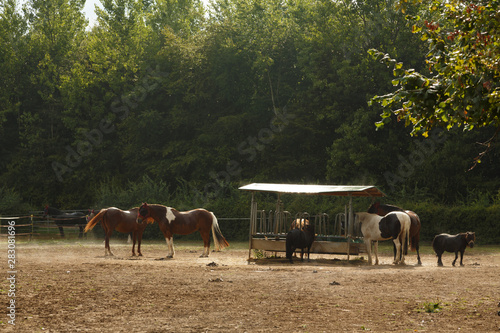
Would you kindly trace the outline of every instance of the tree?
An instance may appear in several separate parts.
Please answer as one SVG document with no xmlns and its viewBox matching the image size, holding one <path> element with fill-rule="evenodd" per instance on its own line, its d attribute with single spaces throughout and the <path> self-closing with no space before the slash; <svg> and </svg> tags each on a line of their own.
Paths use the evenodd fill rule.
<svg viewBox="0 0 500 333">
<path fill-rule="evenodd" d="M 396 115 L 398 121 L 404 121 L 407 126 L 412 125 L 412 134 L 420 134 L 427 136 L 432 128 L 443 127 L 449 130 L 454 127 L 461 127 L 468 132 L 474 128 L 492 127 L 497 128 L 494 136 L 486 142 L 486 151 L 477 157 L 476 163 L 480 163 L 480 158 L 490 149 L 493 141 L 500 131 L 500 76 L 498 59 L 500 58 L 500 21 L 499 0 L 477 1 L 473 3 L 461 0 L 442 1 L 425 0 L 427 8 L 426 15 L 435 19 L 424 20 L 418 16 L 408 16 L 414 21 L 413 32 L 421 35 L 422 40 L 427 41 L 429 46 L 426 62 L 429 70 L 428 74 L 420 73 L 413 69 L 405 69 L 402 63 L 377 50 L 370 51 L 379 60 L 392 67 L 395 78 L 392 82 L 398 89 L 390 94 L 373 97 L 372 102 L 380 103 L 384 108 L 381 121 L 377 123 L 378 128 L 389 122 L 392 114 Z M 405 11 L 407 7 L 403 5 L 401 10 Z"/>
</svg>

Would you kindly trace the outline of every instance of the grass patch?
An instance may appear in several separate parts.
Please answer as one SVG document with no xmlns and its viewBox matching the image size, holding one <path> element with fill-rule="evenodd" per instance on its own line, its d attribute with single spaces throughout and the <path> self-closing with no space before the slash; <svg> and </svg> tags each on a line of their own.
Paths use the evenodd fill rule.
<svg viewBox="0 0 500 333">
<path fill-rule="evenodd" d="M 441 302 L 437 301 L 439 302 L 424 302 L 422 308 L 419 308 L 418 311 L 421 312 L 432 313 L 436 313 L 441 311 L 443 307 L 442 308 Z"/>
</svg>

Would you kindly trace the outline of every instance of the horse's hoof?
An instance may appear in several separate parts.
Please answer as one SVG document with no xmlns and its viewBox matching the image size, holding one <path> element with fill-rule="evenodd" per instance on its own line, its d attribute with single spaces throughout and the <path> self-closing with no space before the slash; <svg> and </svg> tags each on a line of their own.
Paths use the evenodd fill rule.
<svg viewBox="0 0 500 333">
<path fill-rule="evenodd" d="M 142 257 L 143 256 L 142 253 L 139 253 L 138 256 Z"/>
<path fill-rule="evenodd" d="M 167 254 L 166 259 L 172 259 L 173 257 L 173 255 L 168 255 Z"/>
</svg>

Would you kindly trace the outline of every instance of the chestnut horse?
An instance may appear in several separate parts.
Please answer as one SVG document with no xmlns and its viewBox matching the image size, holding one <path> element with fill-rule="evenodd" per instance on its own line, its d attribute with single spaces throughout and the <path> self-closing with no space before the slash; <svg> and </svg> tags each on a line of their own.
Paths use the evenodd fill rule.
<svg viewBox="0 0 500 333">
<path fill-rule="evenodd" d="M 367 212 L 370 213 L 374 213 L 384 217 L 388 213 L 394 211 L 402 211 L 408 214 L 410 217 L 411 224 L 410 229 L 410 242 L 411 250 L 417 252 L 418 265 L 422 265 L 419 253 L 419 243 L 421 224 L 420 220 L 418 216 L 415 212 L 407 210 L 403 210 L 402 208 L 396 206 L 383 204 L 376 202 L 370 206 Z M 396 257 L 396 250 L 394 246 L 394 254 Z M 405 249 L 405 254 L 407 254 L 407 249 Z"/>
<path fill-rule="evenodd" d="M 213 213 L 203 209 L 196 209 L 185 212 L 178 211 L 173 208 L 155 204 L 148 205 L 147 203 L 143 203 L 139 210 L 137 222 L 140 226 L 144 220 L 151 219 L 157 222 L 165 238 L 168 247 L 167 258 L 173 258 L 174 254 L 173 238 L 173 234 L 186 235 L 194 232 L 199 231 L 204 243 L 204 250 L 201 257 L 208 257 L 210 246 L 210 230 L 212 230 L 215 248 L 219 250 L 229 246 L 228 243 L 221 233 L 217 219 Z"/>
<path fill-rule="evenodd" d="M 141 247 L 142 236 L 147 224 L 137 224 L 136 221 L 139 208 L 137 207 L 124 211 L 114 207 L 103 209 L 101 209 L 87 224 L 84 231 L 86 232 L 92 229 L 100 221 L 105 233 L 105 256 L 109 255 L 113 257 L 109 244 L 109 240 L 114 230 L 124 233 L 132 233 L 133 244 L 132 251 L 132 256 L 135 256 L 135 248 L 136 240 L 138 243 L 138 255 L 142 256 L 140 245 Z M 154 221 L 147 221 L 151 223 Z"/>
</svg>

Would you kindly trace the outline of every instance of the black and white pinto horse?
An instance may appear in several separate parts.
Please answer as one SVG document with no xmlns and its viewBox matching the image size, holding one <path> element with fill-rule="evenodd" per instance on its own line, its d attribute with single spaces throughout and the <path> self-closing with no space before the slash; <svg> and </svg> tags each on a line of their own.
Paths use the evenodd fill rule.
<svg viewBox="0 0 500 333">
<path fill-rule="evenodd" d="M 411 223 L 410 218 L 405 212 L 391 212 L 384 216 L 363 212 L 357 212 L 355 219 L 355 223 L 361 223 L 361 230 L 367 250 L 369 264 L 372 265 L 372 258 L 371 254 L 372 248 L 372 242 L 374 243 L 375 261 L 375 265 L 379 265 L 378 254 L 378 241 L 392 239 L 397 251 L 393 264 L 404 263 L 405 259 L 404 251 L 402 251 L 404 243 L 408 247 L 409 237 L 409 231 Z"/>
<path fill-rule="evenodd" d="M 454 267 L 458 257 L 458 252 L 460 252 L 460 266 L 463 266 L 463 257 L 465 250 L 467 246 L 473 248 L 475 240 L 475 232 L 467 232 L 465 233 L 460 233 L 456 235 L 450 235 L 445 233 L 437 235 L 434 237 L 432 245 L 435 252 L 438 258 L 438 266 L 443 266 L 441 255 L 446 251 L 455 253 L 455 258 L 452 264 Z"/>
<path fill-rule="evenodd" d="M 87 223 L 87 219 L 85 214 L 81 212 L 65 213 L 54 207 L 45 206 L 44 211 L 43 218 L 50 216 L 58 227 L 60 232 L 61 237 L 65 237 L 64 231 L 63 227 L 75 226 L 79 226 L 79 238 L 82 238 L 84 234 L 84 228 Z"/>
</svg>

